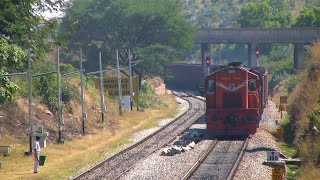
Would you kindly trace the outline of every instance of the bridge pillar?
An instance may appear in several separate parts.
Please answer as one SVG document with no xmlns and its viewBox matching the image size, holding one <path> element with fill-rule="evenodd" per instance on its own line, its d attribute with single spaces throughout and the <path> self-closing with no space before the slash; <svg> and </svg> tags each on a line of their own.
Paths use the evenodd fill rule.
<svg viewBox="0 0 320 180">
<path fill-rule="evenodd" d="M 207 76 L 209 74 L 208 71 L 208 65 L 206 63 L 206 57 L 210 57 L 211 61 L 212 64 L 211 49 L 211 44 L 201 44 L 201 48 L 202 60 L 202 69 L 203 77 Z"/>
<path fill-rule="evenodd" d="M 294 45 L 294 68 L 297 69 L 302 68 L 303 64 L 304 54 L 305 53 L 304 50 L 304 44 L 302 43 L 297 43 L 295 44 Z"/>
<path fill-rule="evenodd" d="M 257 62 L 256 51 L 256 47 L 257 43 L 253 42 L 252 42 L 248 44 L 248 67 L 257 67 Z"/>
</svg>

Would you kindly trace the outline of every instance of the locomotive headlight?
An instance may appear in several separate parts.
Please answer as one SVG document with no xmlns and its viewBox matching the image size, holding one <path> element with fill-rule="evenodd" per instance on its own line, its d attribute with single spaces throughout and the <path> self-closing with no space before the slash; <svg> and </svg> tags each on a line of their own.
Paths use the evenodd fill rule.
<svg viewBox="0 0 320 180">
<path fill-rule="evenodd" d="M 231 116 L 226 116 L 224 119 L 224 124 L 226 125 L 230 124 L 229 125 L 235 126 L 233 127 L 237 126 L 238 122 L 238 119 L 236 115 L 229 115 Z"/>
<path fill-rule="evenodd" d="M 253 119 L 251 116 L 247 115 L 244 117 L 244 121 L 247 122 L 251 122 Z"/>
<path fill-rule="evenodd" d="M 213 115 L 211 118 L 212 121 L 215 122 L 218 120 L 218 116 L 217 115 Z"/>
</svg>

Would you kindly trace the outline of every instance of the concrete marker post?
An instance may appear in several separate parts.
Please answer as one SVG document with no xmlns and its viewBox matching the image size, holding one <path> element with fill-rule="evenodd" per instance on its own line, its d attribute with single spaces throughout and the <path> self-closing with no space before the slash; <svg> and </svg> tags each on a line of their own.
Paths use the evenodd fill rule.
<svg viewBox="0 0 320 180">
<path fill-rule="evenodd" d="M 83 77 L 83 63 L 82 52 L 82 48 L 80 48 L 80 67 L 81 75 L 80 73 L 81 81 L 81 94 L 82 110 L 82 134 L 85 135 L 85 121 L 87 117 L 86 118 L 85 107 L 85 103 L 84 92 Z"/>
<path fill-rule="evenodd" d="M 102 63 L 101 52 L 99 52 L 99 59 L 100 75 L 100 91 L 101 107 L 101 112 L 102 122 L 104 122 L 104 114 L 106 111 L 105 101 L 104 94 L 104 83 L 103 78 Z"/>
<path fill-rule="evenodd" d="M 121 84 L 121 76 L 119 66 L 119 59 L 118 48 L 116 51 L 117 68 L 117 75 L 118 83 L 119 99 L 119 113 L 121 117 L 122 115 L 122 93 L 121 89 L 122 91 Z"/>
<path fill-rule="evenodd" d="M 33 130 L 32 113 L 32 78 L 33 74 L 32 76 L 31 61 L 30 48 L 28 48 L 28 73 L 29 89 L 29 130 L 30 128 L 29 134 L 30 132 L 29 137 L 29 154 L 26 155 L 32 155 L 32 136 Z"/>
</svg>

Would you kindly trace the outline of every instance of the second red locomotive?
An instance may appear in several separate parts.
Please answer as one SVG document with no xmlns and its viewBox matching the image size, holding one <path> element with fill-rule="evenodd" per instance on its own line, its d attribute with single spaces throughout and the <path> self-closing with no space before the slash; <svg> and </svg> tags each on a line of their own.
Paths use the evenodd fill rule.
<svg viewBox="0 0 320 180">
<path fill-rule="evenodd" d="M 240 63 L 231 63 L 226 66 L 215 66 L 217 70 L 208 75 L 205 80 L 206 111 L 207 119 L 206 119 L 208 135 L 211 136 L 221 136 L 248 135 L 256 133 L 263 111 L 268 101 L 268 73 L 266 69 L 262 67 L 254 67 L 252 68 L 244 66 Z"/>
</svg>

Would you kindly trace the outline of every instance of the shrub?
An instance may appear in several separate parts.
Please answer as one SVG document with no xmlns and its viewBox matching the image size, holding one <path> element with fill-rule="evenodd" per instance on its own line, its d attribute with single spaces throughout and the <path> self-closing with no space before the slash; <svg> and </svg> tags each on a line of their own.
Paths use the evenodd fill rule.
<svg viewBox="0 0 320 180">
<path fill-rule="evenodd" d="M 292 76 L 295 72 L 293 65 L 294 65 L 291 59 L 284 59 L 286 60 L 279 61 L 267 62 L 263 65 L 265 65 L 269 71 L 269 88 L 272 89 L 284 79 Z"/>
<path fill-rule="evenodd" d="M 148 83 L 144 83 L 141 88 L 140 92 L 139 103 L 139 107 L 143 108 L 147 108 L 150 107 L 153 102 L 156 98 L 157 97 L 153 90 L 152 85 Z"/>
<path fill-rule="evenodd" d="M 296 75 L 292 75 L 286 79 L 284 83 L 285 83 L 285 87 L 286 86 L 289 93 L 291 93 L 297 84 L 299 84 L 300 80 L 300 77 Z"/>
<path fill-rule="evenodd" d="M 1 77 L 0 80 L 0 104 L 2 104 L 13 99 L 14 96 L 18 89 L 18 86 L 15 84 L 9 81 L 10 80 L 6 77 Z M 0 68 L 0 74 L 4 74 L 4 70 L 3 72 Z"/>
</svg>

